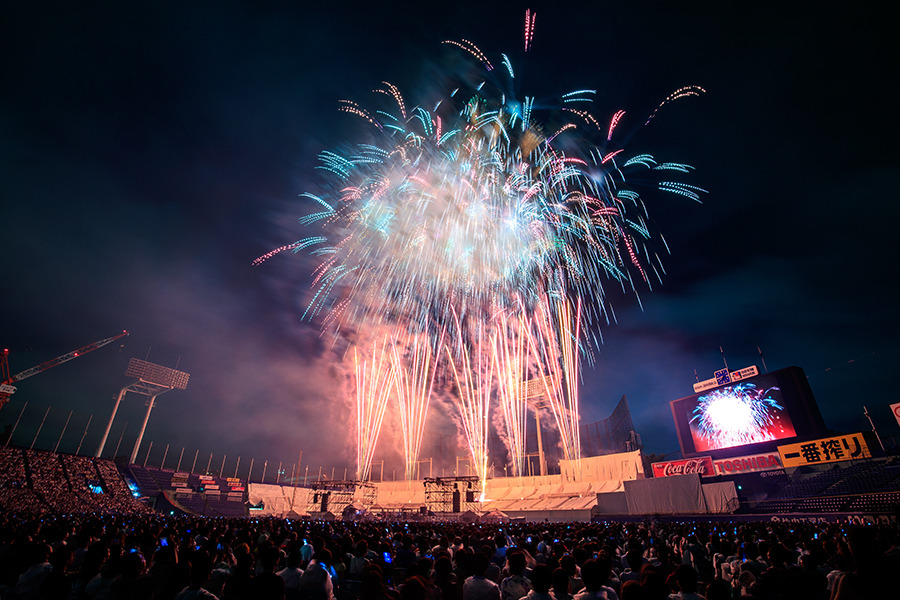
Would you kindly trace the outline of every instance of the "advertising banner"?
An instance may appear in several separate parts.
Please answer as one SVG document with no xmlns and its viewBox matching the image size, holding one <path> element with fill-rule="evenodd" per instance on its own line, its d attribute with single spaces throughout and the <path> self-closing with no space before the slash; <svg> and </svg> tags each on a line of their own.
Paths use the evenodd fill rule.
<svg viewBox="0 0 900 600">
<path fill-rule="evenodd" d="M 654 463 L 651 465 L 654 477 L 664 477 L 678 475 L 697 474 L 703 477 L 709 477 L 715 475 L 714 465 L 711 457 L 707 456 L 696 457 L 696 458 Z"/>
<path fill-rule="evenodd" d="M 713 378 L 695 383 L 693 386 L 694 393 L 698 393 L 723 385 L 756 376 L 759 374 L 757 367 L 753 365 L 730 373 L 726 368 L 715 372 Z"/>
<path fill-rule="evenodd" d="M 743 473 L 759 472 L 783 468 L 781 457 L 778 452 L 769 452 L 760 454 L 722 459 L 716 459 L 714 462 L 716 475 L 731 475 Z"/>
<path fill-rule="evenodd" d="M 899 427 L 900 425 L 900 403 L 897 403 L 890 405 L 891 410 L 897 421 Z"/>
<path fill-rule="evenodd" d="M 778 450 L 785 468 L 869 458 L 871 454 L 862 433 L 855 433 L 842 436 L 813 440 L 801 443 L 779 446 Z"/>
</svg>

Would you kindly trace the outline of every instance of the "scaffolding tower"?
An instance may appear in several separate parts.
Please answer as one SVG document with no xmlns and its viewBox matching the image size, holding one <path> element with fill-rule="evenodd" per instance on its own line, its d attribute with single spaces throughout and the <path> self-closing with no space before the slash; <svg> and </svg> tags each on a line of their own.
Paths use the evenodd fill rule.
<svg viewBox="0 0 900 600">
<path fill-rule="evenodd" d="M 319 480 L 310 484 L 310 488 L 313 492 L 307 505 L 307 513 L 321 513 L 330 512 L 335 515 L 341 515 L 346 508 L 352 505 L 359 510 L 368 508 L 375 504 L 377 489 L 372 483 L 354 480 Z"/>
<path fill-rule="evenodd" d="M 455 513 L 478 510 L 480 502 L 481 493 L 480 480 L 478 476 L 458 476 L 452 477 L 424 478 L 425 491 L 425 507 L 427 511 L 437 513 Z"/>
</svg>

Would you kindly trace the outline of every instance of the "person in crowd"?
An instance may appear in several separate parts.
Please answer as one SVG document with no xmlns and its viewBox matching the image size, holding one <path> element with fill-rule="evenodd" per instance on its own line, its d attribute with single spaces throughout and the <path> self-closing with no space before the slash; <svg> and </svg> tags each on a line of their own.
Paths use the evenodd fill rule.
<svg viewBox="0 0 900 600">
<path fill-rule="evenodd" d="M 219 600 L 217 596 L 203 587 L 207 582 L 213 569 L 212 561 L 208 553 L 202 549 L 193 551 L 189 558 L 189 576 L 190 584 L 175 596 L 175 600 Z"/>
<path fill-rule="evenodd" d="M 50 557 L 51 570 L 44 578 L 40 585 L 39 594 L 41 600 L 66 600 L 71 589 L 71 577 L 68 569 L 71 561 L 72 553 L 71 549 L 67 546 L 63 544 L 59 544 L 53 551 Z"/>
<path fill-rule="evenodd" d="M 841 551 L 833 553 L 829 561 L 830 569 L 826 576 L 826 587 L 829 597 L 831 596 L 836 583 L 850 568 L 850 560 L 849 555 Z"/>
<path fill-rule="evenodd" d="M 299 581 L 299 589 L 301 598 L 308 600 L 335 600 L 333 583 L 329 567 L 331 566 L 333 557 L 331 551 L 327 548 L 321 548 L 316 554 L 305 570 Z"/>
<path fill-rule="evenodd" d="M 369 553 L 369 548 L 367 540 L 362 539 L 357 542 L 353 555 L 350 560 L 350 565 L 348 571 L 348 579 L 361 580 L 362 575 L 369 562 L 367 557 Z"/>
<path fill-rule="evenodd" d="M 896 581 L 896 573 L 891 571 L 888 557 L 880 548 L 875 530 L 867 527 L 853 528 L 848 534 L 847 540 L 852 560 L 852 568 L 837 581 L 831 600 L 843 600 L 877 598 L 893 598 L 897 596 L 898 588 Z"/>
<path fill-rule="evenodd" d="M 302 560 L 302 556 L 298 547 L 294 547 L 287 555 L 285 568 L 277 572 L 277 575 L 283 579 L 285 592 L 285 600 L 300 600 L 300 579 L 304 572 L 300 567 Z"/>
<path fill-rule="evenodd" d="M 464 581 L 462 592 L 462 600 L 500 600 L 500 588 L 495 582 L 485 576 L 490 564 L 490 558 L 488 554 L 480 551 L 472 555 L 471 565 L 473 574 Z"/>
<path fill-rule="evenodd" d="M 285 600 L 285 580 L 276 573 L 277 568 L 281 559 L 281 550 L 277 547 L 267 543 L 261 550 L 258 562 L 261 566 L 261 571 L 254 577 L 254 585 L 255 589 L 254 598 L 258 600 Z"/>
<path fill-rule="evenodd" d="M 690 564 L 685 563 L 676 568 L 672 576 L 676 585 L 678 592 L 669 595 L 669 600 L 704 600 L 702 596 L 698 594 L 698 574 L 696 569 Z"/>
<path fill-rule="evenodd" d="M 551 593 L 551 588 L 553 584 L 553 576 L 554 572 L 550 567 L 545 564 L 539 564 L 534 566 L 531 573 L 531 590 L 524 596 L 522 600 L 557 600 Z"/>
<path fill-rule="evenodd" d="M 89 597 L 86 591 L 87 585 L 93 578 L 99 574 L 101 568 L 106 561 L 109 555 L 109 550 L 107 544 L 99 540 L 90 544 L 87 549 L 80 567 L 73 577 L 71 582 L 68 600 L 84 600 Z"/>
<path fill-rule="evenodd" d="M 254 564 L 255 562 L 248 543 L 244 542 L 235 549 L 235 565 L 230 575 L 224 583 L 222 594 L 222 600 L 252 600 L 255 589 L 254 583 L 255 573 Z"/>
<path fill-rule="evenodd" d="M 502 579 L 500 584 L 501 600 L 518 600 L 527 594 L 532 589 L 532 585 L 528 578 L 525 577 L 526 563 L 526 558 L 525 553 L 514 548 L 507 553 L 506 567 L 508 572 L 508 576 Z"/>
<path fill-rule="evenodd" d="M 499 567 L 503 567 L 506 562 L 507 549 L 507 539 L 506 535 L 502 533 L 498 533 L 494 538 L 494 542 L 495 550 L 491 558 L 492 563 L 493 563 Z"/>
<path fill-rule="evenodd" d="M 409 576 L 400 588 L 399 592 L 401 600 L 439 600 L 434 598 L 431 593 L 431 585 L 422 576 L 416 575 Z"/>
<path fill-rule="evenodd" d="M 436 557 L 434 564 L 434 573 L 433 580 L 435 584 L 441 591 L 442 600 L 462 600 L 462 587 L 459 582 L 457 575 L 453 570 L 453 563 L 451 557 L 448 553 Z"/>
<path fill-rule="evenodd" d="M 569 583 L 568 587 L 569 593 L 573 595 L 578 593 L 584 588 L 584 584 L 580 576 L 578 564 L 572 554 L 566 553 L 561 556 L 558 562 L 560 567 L 567 573 L 569 579 Z"/>
<path fill-rule="evenodd" d="M 649 562 L 643 557 L 643 553 L 640 547 L 635 548 L 631 548 L 626 554 L 623 561 L 623 570 L 620 579 L 623 584 L 628 581 L 640 581 L 641 567 Z"/>
<path fill-rule="evenodd" d="M 131 548 L 121 557 L 121 566 L 119 575 L 111 584 L 110 589 L 112 593 L 111 598 L 115 600 L 152 600 L 158 584 L 146 571 L 146 560 L 138 549 Z"/>
<path fill-rule="evenodd" d="M 644 600 L 645 596 L 644 591 L 639 581 L 634 579 L 629 579 L 624 582 L 621 589 L 620 600 Z"/>
<path fill-rule="evenodd" d="M 666 582 L 666 578 L 652 566 L 647 566 L 642 569 L 640 583 L 645 600 L 667 600 L 669 592 Z"/>
<path fill-rule="evenodd" d="M 705 596 L 705 600 L 732 600 L 731 587 L 730 583 L 721 578 L 717 578 L 706 587 Z"/>
<path fill-rule="evenodd" d="M 551 595 L 554 600 L 572 600 L 573 596 L 569 591 L 570 578 L 566 570 L 561 567 L 558 567 L 553 570 L 551 578 Z"/>
<path fill-rule="evenodd" d="M 611 569 L 611 562 L 608 555 L 599 556 L 599 554 L 597 559 L 588 559 L 581 567 L 581 576 L 584 583 L 584 589 L 574 596 L 574 600 L 618 600 L 618 595 L 612 587 L 606 585 Z"/>
<path fill-rule="evenodd" d="M 388 588 L 385 584 L 382 571 L 377 564 L 370 564 L 363 573 L 360 589 L 360 600 L 400 600 L 400 596 L 395 590 Z"/>
<path fill-rule="evenodd" d="M 38 543 L 33 545 L 28 549 L 31 556 L 30 565 L 26 571 L 20 575 L 14 589 L 15 597 L 27 600 L 35 599 L 39 598 L 39 591 L 42 582 L 52 569 L 49 559 L 53 549 L 46 543 Z"/>
</svg>

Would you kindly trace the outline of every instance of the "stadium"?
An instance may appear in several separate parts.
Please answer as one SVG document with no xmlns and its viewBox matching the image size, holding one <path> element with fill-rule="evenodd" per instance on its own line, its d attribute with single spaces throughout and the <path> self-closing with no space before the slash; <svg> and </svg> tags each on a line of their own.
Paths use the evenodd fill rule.
<svg viewBox="0 0 900 600">
<path fill-rule="evenodd" d="M 897 361 L 893 239 L 895 146 L 883 138 L 894 92 L 883 75 L 890 20 L 866 11 L 748 10 L 722 5 L 581 3 L 542 11 L 537 37 L 535 7 L 457 4 L 162 3 L 104 7 L 19 3 L 9 11 L 0 120 L 3 124 L 4 237 L 3 350 L 0 354 L 0 600 L 189 600 L 837 600 L 895 597 L 900 553 L 900 405 L 890 397 Z M 779 367 L 769 370 L 760 348 L 774 349 Z M 726 360 L 723 342 L 752 352 Z M 126 324 L 130 330 L 83 345 Z"/>
<path fill-rule="evenodd" d="M 654 463 L 644 454 L 624 396 L 608 419 L 583 427 L 585 454 L 578 462 L 563 459 L 548 427 L 543 436 L 551 447 L 526 454 L 534 474 L 483 479 L 474 475 L 442 475 L 396 481 L 340 479 L 326 472 L 299 477 L 299 460 L 288 477 L 280 466 L 255 478 L 213 468 L 212 457 L 198 468 L 198 451 L 189 466 L 182 451 L 175 466 L 149 464 L 138 460 L 140 437 L 129 457 L 117 445 L 112 457 L 101 457 L 115 412 L 94 457 L 12 445 L 8 436 L 0 453 L 0 529 L 8 550 L 23 549 L 19 561 L 6 556 L 1 584 L 4 598 L 24 598 L 35 589 L 23 583 L 40 563 L 50 565 L 87 549 L 91 538 L 114 557 L 125 550 L 151 557 L 156 574 L 145 566 L 131 574 L 124 560 L 106 566 L 109 583 L 131 598 L 137 581 L 156 597 L 171 597 L 172 587 L 202 586 L 225 597 L 254 598 L 263 591 L 235 591 L 241 544 L 253 550 L 264 573 L 276 569 L 288 585 L 289 564 L 314 572 L 316 564 L 329 563 L 331 592 L 338 600 L 362 599 L 370 587 L 401 590 L 422 580 L 442 585 L 433 561 L 454 556 L 460 579 L 477 576 L 481 568 L 463 558 L 468 551 L 488 556 L 509 576 L 507 557 L 517 552 L 562 566 L 569 555 L 581 560 L 595 548 L 610 561 L 604 584 L 619 589 L 638 572 L 669 573 L 668 590 L 684 590 L 675 577 L 676 565 L 689 563 L 708 595 L 718 585 L 768 598 L 776 567 L 789 568 L 794 546 L 809 554 L 799 565 L 819 571 L 844 564 L 836 553 L 842 540 L 865 539 L 870 548 L 885 552 L 897 547 L 900 500 L 900 464 L 893 449 L 886 451 L 874 431 L 829 436 L 802 369 L 792 367 L 760 375 L 755 366 L 695 384 L 696 394 L 670 402 L 682 457 Z M 129 392 L 154 396 L 187 386 L 188 374 L 133 358 L 119 401 Z M 764 413 L 756 422 L 765 432 L 747 432 L 747 415 L 710 427 L 714 401 L 727 401 L 729 412 L 741 411 L 735 402 L 747 402 Z M 75 589 L 85 573 L 96 586 L 105 576 L 98 566 L 77 568 L 67 561 L 61 586 Z M 204 574 L 199 583 L 159 572 L 159 564 L 186 559 Z M 50 546 L 14 539 L 15 528 L 30 527 L 39 520 L 47 526 L 37 536 Z M 316 589 L 294 582 L 296 598 L 316 598 Z M 818 582 L 802 580 L 796 598 L 820 590 Z M 223 572 L 217 581 L 205 564 L 212 557 Z M 168 557 L 169 543 L 191 559 Z M 285 598 L 289 587 L 277 587 L 272 598 Z M 628 562 L 643 559 L 651 568 L 636 569 Z M 378 576 L 359 568 L 361 564 L 377 566 Z M 467 595 L 449 584 L 444 593 Z M 779 580 L 776 590 L 794 589 Z M 63 567 L 47 568 L 42 577 Z M 257 570 L 257 587 L 265 580 Z"/>
<path fill-rule="evenodd" d="M 327 467 L 310 474 L 300 455 L 288 474 L 282 466 L 246 465 L 243 477 L 239 461 L 230 474 L 210 456 L 205 466 L 196 451 L 193 458 L 164 454 L 160 465 L 149 464 L 150 446 L 141 455 L 142 429 L 129 455 L 106 447 L 119 404 L 128 393 L 153 397 L 188 386 L 189 374 L 132 358 L 125 374 L 132 379 L 121 389 L 98 449 L 92 455 L 49 452 L 28 447 L 9 445 L 16 430 L 10 431 L 3 449 L 4 510 L 62 513 L 133 512 L 209 517 L 497 522 L 585 522 L 614 519 L 713 517 L 736 520 L 811 519 L 819 521 L 897 523 L 900 506 L 900 463 L 873 430 L 829 436 L 803 369 L 793 367 L 760 374 L 757 368 L 716 372 L 717 378 L 694 384 L 696 394 L 670 401 L 673 423 L 681 445 L 680 457 L 655 463 L 643 451 L 624 396 L 607 420 L 581 426 L 583 455 L 578 460 L 566 460 L 549 419 L 541 419 L 540 396 L 532 398 L 535 448 L 527 447 L 524 475 L 480 477 L 471 468 L 471 458 L 458 457 L 450 472 L 435 471 L 432 457 L 420 461 L 421 477 L 388 481 L 376 470 L 369 479 L 356 479 Z M 729 419 L 715 421 L 716 402 L 723 403 Z M 144 427 L 154 405 L 148 402 Z"/>
</svg>

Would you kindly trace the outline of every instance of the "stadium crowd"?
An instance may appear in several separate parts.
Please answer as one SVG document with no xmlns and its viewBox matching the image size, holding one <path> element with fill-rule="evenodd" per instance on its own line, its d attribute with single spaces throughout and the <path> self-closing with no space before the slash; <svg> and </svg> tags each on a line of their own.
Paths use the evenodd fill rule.
<svg viewBox="0 0 900 600">
<path fill-rule="evenodd" d="M 724 523 L 700 522 L 467 524 L 438 522 L 316 521 L 268 519 L 217 519 L 155 515 L 44 515 L 5 513 L 0 516 L 0 596 L 1 600 L 66 599 L 114 599 L 183 600 L 193 598 L 232 600 L 562 600 L 753 599 L 814 600 L 879 599 L 900 597 L 900 552 L 897 525 L 846 525 L 835 523 Z"/>
<path fill-rule="evenodd" d="M 65 455 L 48 452 L 2 447 L 0 451 L 0 510 L 63 513 L 67 514 L 88 513 L 128 514 L 153 511 L 133 496 L 112 461 L 81 456 Z"/>
</svg>

